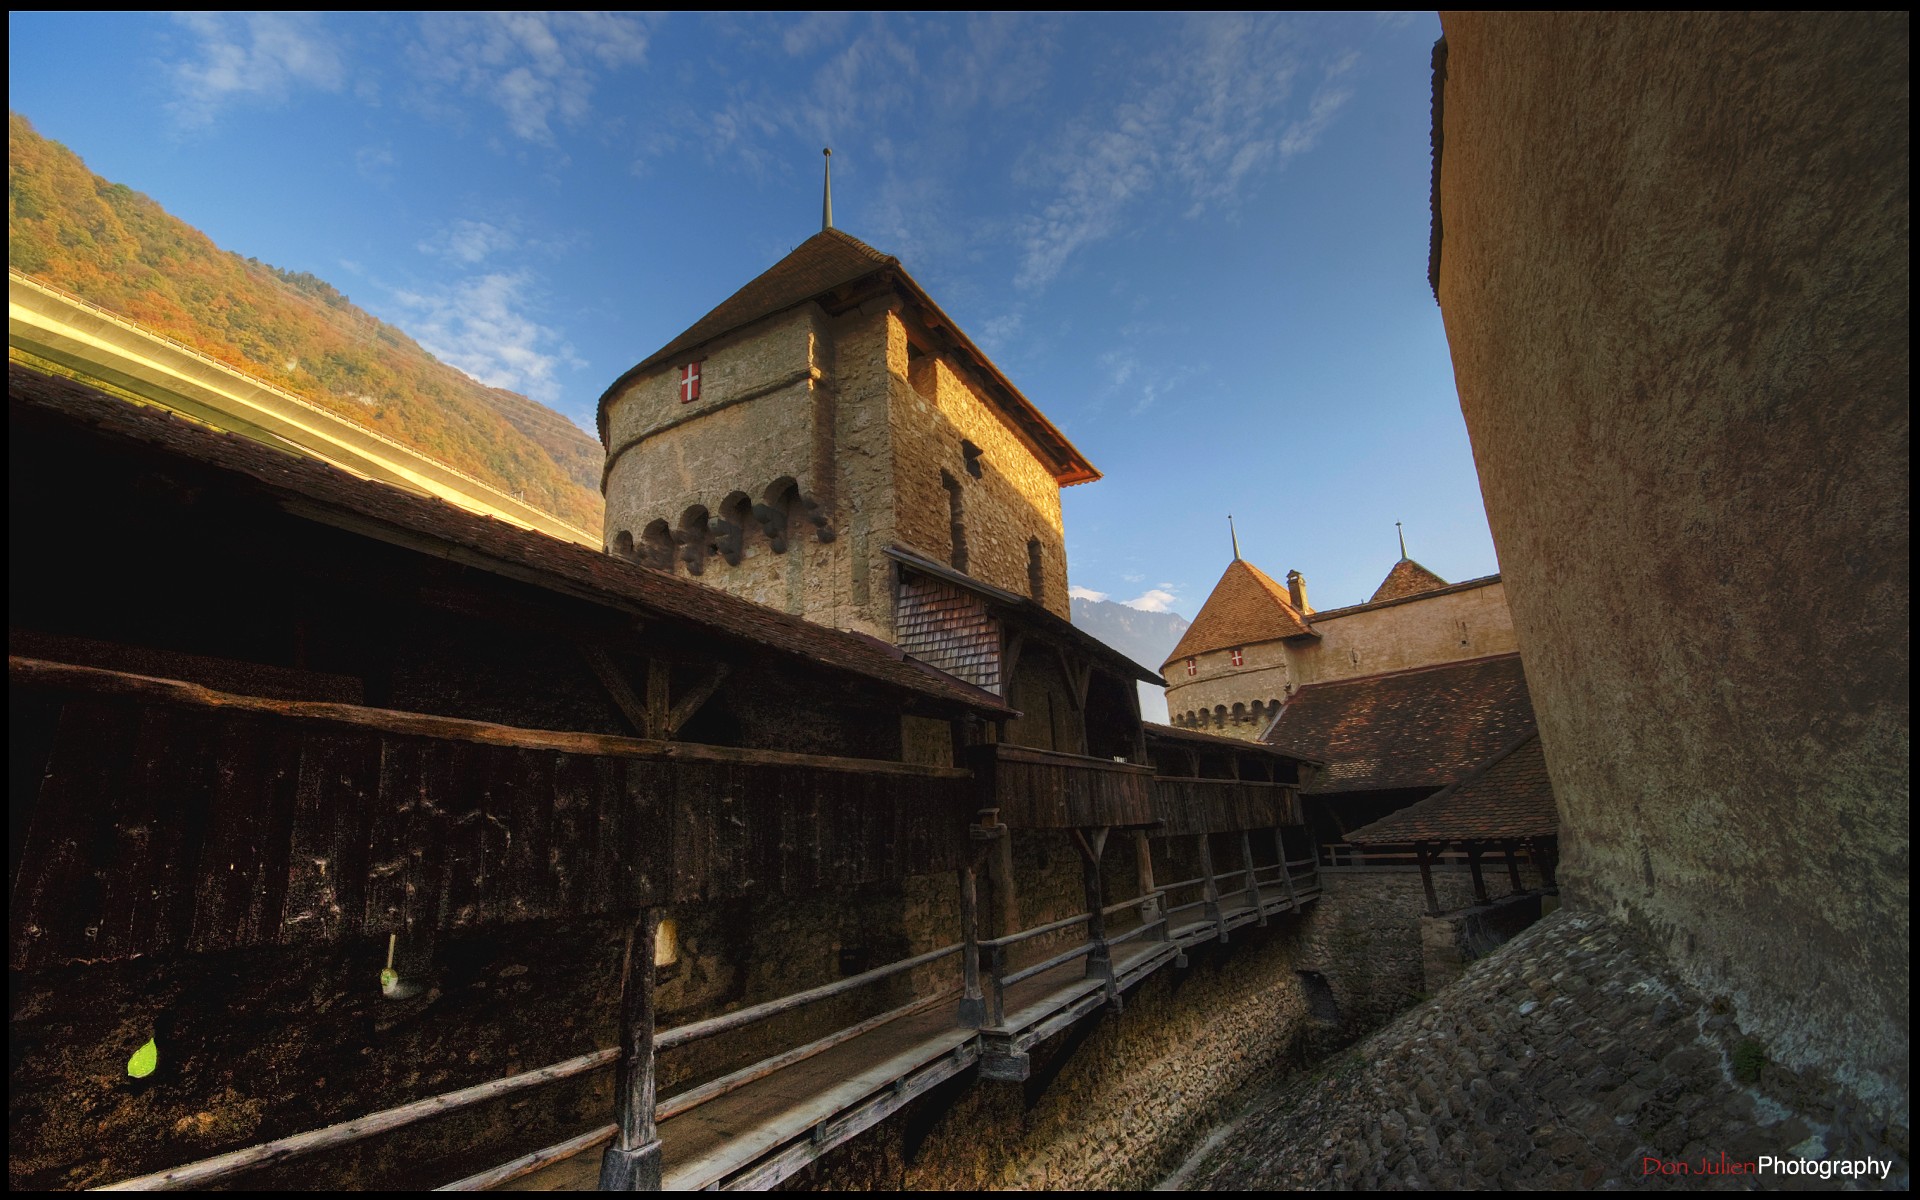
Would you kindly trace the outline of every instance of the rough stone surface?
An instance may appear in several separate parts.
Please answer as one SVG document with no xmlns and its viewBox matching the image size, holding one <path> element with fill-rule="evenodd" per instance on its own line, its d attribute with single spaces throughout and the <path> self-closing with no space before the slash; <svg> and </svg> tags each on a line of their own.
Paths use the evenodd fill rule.
<svg viewBox="0 0 1920 1200">
<path fill-rule="evenodd" d="M 1458 982 L 1319 1069 L 1281 1077 L 1230 1116 L 1226 1135 L 1179 1173 L 1179 1184 L 1211 1190 L 1549 1188 L 1804 1186 L 1801 1176 L 1705 1174 L 1701 1162 L 1757 1162 L 1760 1155 L 1836 1161 L 1872 1157 L 1893 1163 L 1883 1187 L 1907 1186 L 1907 1131 L 1845 1103 L 1831 1080 L 1762 1064 L 1752 1085 L 1735 1078 L 1748 1037 L 1725 1009 L 1686 986 L 1632 929 L 1597 914 L 1562 911 L 1543 920 L 1470 968 Z M 1686 1175 L 1647 1167 L 1648 1158 L 1690 1165 Z"/>
<path fill-rule="evenodd" d="M 1447 14 L 1438 197 L 1440 299 L 1465 416 L 1562 819 L 1562 881 L 1571 900 L 1634 920 L 1705 993 L 1724 996 L 1781 1063 L 1833 1070 L 1883 1112 L 1904 1122 L 1909 1102 L 1909 17 L 1904 13 Z"/>
</svg>

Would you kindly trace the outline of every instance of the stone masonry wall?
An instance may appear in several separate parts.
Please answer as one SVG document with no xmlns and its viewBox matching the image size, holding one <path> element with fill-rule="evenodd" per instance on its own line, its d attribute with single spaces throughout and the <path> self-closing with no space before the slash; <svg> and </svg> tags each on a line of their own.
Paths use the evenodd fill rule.
<svg viewBox="0 0 1920 1200">
<path fill-rule="evenodd" d="M 1560 910 L 1471 967 L 1460 980 L 1319 1071 L 1273 1079 L 1230 1118 L 1225 1136 L 1181 1172 L 1185 1185 L 1213 1190 L 1442 1189 L 1804 1188 L 1807 1175 L 1728 1170 L 1772 1155 L 1816 1172 L 1871 1158 L 1886 1172 L 1875 1178 L 1838 1177 L 1836 1185 L 1904 1190 L 1909 1183 L 1908 1129 L 1851 1102 L 1830 1076 L 1790 1071 L 1775 1060 L 1770 1044 L 1742 1029 L 1727 998 L 1703 996 L 1681 981 L 1658 951 L 1626 926 L 1595 913 Z"/>
<path fill-rule="evenodd" d="M 1902 1121 L 1910 1103 L 1910 18 L 1904 13 L 1448 14 L 1438 174 L 1439 294 L 1460 395 L 1559 807 L 1567 899 L 1636 921 L 1702 991 L 1727 997 L 1784 1062 L 1836 1071 Z"/>
<path fill-rule="evenodd" d="M 1518 649 L 1503 582 L 1312 622 L 1319 640 L 1302 642 L 1292 653 L 1298 686 L 1513 652 Z"/>
<path fill-rule="evenodd" d="M 1033 452 L 985 400 L 967 377 L 931 355 L 909 363 L 905 330 L 890 320 L 890 360 L 898 375 L 893 397 L 892 429 L 900 536 L 910 545 L 945 561 L 951 550 L 949 497 L 942 480 L 943 471 L 961 486 L 969 575 L 993 586 L 1029 596 L 1029 539 L 1039 540 L 1044 587 L 1039 602 L 1064 619 L 1070 617 L 1059 485 Z M 969 473 L 961 444 L 964 439 L 979 447 L 979 479 Z"/>
</svg>

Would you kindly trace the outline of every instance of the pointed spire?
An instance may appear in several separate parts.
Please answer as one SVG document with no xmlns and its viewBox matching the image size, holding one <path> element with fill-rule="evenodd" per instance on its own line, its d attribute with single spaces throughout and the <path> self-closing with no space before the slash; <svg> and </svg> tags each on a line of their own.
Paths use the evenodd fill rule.
<svg viewBox="0 0 1920 1200">
<path fill-rule="evenodd" d="M 1233 551 L 1233 559 L 1238 561 L 1241 557 L 1237 541 L 1237 533 L 1234 528 L 1232 516 L 1229 513 L 1228 517 Z"/>
<path fill-rule="evenodd" d="M 1400 552 L 1400 559 L 1405 562 L 1408 558 L 1404 537 L 1404 530 L 1401 522 L 1396 521 L 1396 528 L 1399 534 Z"/>
<path fill-rule="evenodd" d="M 831 189 L 831 148 L 823 148 L 823 155 L 825 159 L 822 227 L 823 231 L 833 228 Z"/>
</svg>

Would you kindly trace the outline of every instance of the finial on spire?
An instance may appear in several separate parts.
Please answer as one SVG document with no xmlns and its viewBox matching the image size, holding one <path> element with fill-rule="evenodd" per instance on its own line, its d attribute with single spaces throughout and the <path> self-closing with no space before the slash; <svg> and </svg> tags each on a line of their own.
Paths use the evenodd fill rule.
<svg viewBox="0 0 1920 1200">
<path fill-rule="evenodd" d="M 824 183 L 822 229 L 824 231 L 833 227 L 831 188 L 831 156 L 832 152 L 830 148 L 823 148 L 824 164 Z"/>
<path fill-rule="evenodd" d="M 1406 547 L 1404 537 L 1404 530 L 1401 522 L 1396 521 L 1396 527 L 1399 537 L 1401 560 L 1405 561 L 1408 557 L 1406 551 Z"/>
<path fill-rule="evenodd" d="M 1232 516 L 1229 513 L 1228 517 L 1233 551 L 1233 559 L 1237 561 L 1241 558 L 1237 540 L 1237 533 L 1234 528 Z"/>
</svg>

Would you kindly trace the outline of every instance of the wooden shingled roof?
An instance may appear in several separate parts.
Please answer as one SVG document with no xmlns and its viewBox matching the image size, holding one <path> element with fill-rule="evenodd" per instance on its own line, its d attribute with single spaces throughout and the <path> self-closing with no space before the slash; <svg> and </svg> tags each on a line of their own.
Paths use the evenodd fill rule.
<svg viewBox="0 0 1920 1200">
<path fill-rule="evenodd" d="M 1234 558 L 1193 621 L 1161 666 L 1201 653 L 1284 638 L 1316 636 L 1308 626 L 1305 615 L 1293 606 L 1288 590 L 1245 560 Z"/>
<path fill-rule="evenodd" d="M 1449 587 L 1447 581 L 1422 565 L 1408 558 L 1400 558 L 1367 602 L 1371 604 L 1387 600 L 1402 598 L 1442 588 Z"/>
<path fill-rule="evenodd" d="M 1063 486 L 1100 478 L 1100 473 L 950 319 L 895 259 L 838 229 L 829 228 L 815 234 L 648 357 L 621 375 L 599 398 L 596 423 L 603 445 L 608 441 L 608 406 L 637 376 L 690 355 L 692 351 L 738 329 L 804 303 L 820 299 L 832 313 L 861 302 L 877 292 L 890 290 L 898 295 L 933 342 L 978 381 L 987 400 Z"/>
<path fill-rule="evenodd" d="M 754 645 L 771 653 L 858 676 L 928 700 L 1003 717 L 1010 711 L 1000 698 L 906 657 L 884 643 L 813 623 L 700 584 L 341 471 L 315 459 L 296 456 L 237 435 L 220 432 L 157 408 L 129 403 L 70 380 L 45 376 L 16 364 L 8 371 L 12 420 L 48 420 L 136 443 L 223 473 L 243 488 L 256 489 L 280 508 L 380 540 L 417 548 L 589 601 L 641 611 L 726 640 Z"/>
<path fill-rule="evenodd" d="M 1535 729 L 1535 720 L 1519 655 L 1507 654 L 1386 674 L 1307 685 L 1295 693 L 1263 740 L 1281 749 L 1327 762 L 1309 790 L 1314 795 L 1448 786 L 1463 779 L 1520 736 Z"/>
<path fill-rule="evenodd" d="M 1401 845 L 1423 842 L 1445 844 L 1516 841 L 1558 836 L 1558 815 L 1538 730 L 1529 730 L 1461 781 L 1428 798 L 1349 834 L 1348 841 L 1364 845 Z"/>
</svg>

